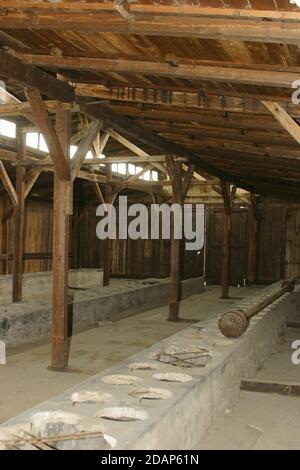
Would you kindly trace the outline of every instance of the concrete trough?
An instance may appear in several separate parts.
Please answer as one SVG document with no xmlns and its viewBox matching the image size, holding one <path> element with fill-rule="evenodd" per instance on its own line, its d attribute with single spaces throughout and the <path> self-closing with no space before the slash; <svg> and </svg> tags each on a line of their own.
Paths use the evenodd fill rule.
<svg viewBox="0 0 300 470">
<path fill-rule="evenodd" d="M 230 340 L 223 337 L 217 326 L 217 318 L 196 324 L 162 341 L 109 369 L 95 376 L 9 421 L 0 428 L 0 436 L 6 426 L 30 426 L 32 416 L 42 412 L 76 413 L 81 428 L 91 430 L 102 426 L 117 450 L 138 449 L 192 449 L 216 417 L 224 413 L 227 408 L 232 406 L 238 397 L 241 379 L 252 376 L 270 354 L 282 334 L 287 320 L 299 319 L 300 295 L 299 286 L 294 292 L 286 294 L 256 316 L 251 322 L 249 329 L 241 338 Z M 168 356 L 165 352 L 173 350 L 178 351 L 191 350 L 191 346 L 210 353 L 210 360 L 205 367 L 176 367 L 160 360 Z M 111 394 L 111 401 L 104 403 L 79 403 L 74 406 L 71 398 L 73 394 L 84 390 Z M 140 379 L 136 385 L 125 383 L 106 381 L 105 376 L 134 376 Z M 241 309 L 257 301 L 259 297 L 269 294 L 279 284 L 263 289 L 259 295 L 246 300 L 240 304 Z M 190 378 L 180 381 L 172 380 L 172 374 L 184 374 Z M 154 369 L 150 367 L 132 368 L 132 364 L 157 364 Z M 156 380 L 157 374 L 168 374 L 168 381 Z M 152 395 L 155 388 L 155 400 Z"/>
<path fill-rule="evenodd" d="M 83 272 L 75 273 L 69 284 L 77 284 L 77 289 L 69 289 L 69 317 L 72 328 L 72 334 L 97 326 L 101 321 L 115 321 L 146 310 L 164 305 L 168 303 L 169 279 L 146 279 L 142 281 L 112 279 L 111 286 L 104 288 L 100 287 L 100 281 L 93 285 L 95 281 L 100 279 L 102 273 L 91 271 L 91 281 L 88 285 L 88 270 L 83 270 Z M 50 338 L 51 326 L 51 295 L 42 295 L 31 296 L 20 303 L 13 304 L 3 302 L 0 307 L 0 340 L 4 341 L 7 347 L 19 346 L 42 339 Z M 204 282 L 202 277 L 182 281 L 182 298 L 203 292 L 204 288 Z M 44 280 L 38 282 L 44 284 Z"/>
</svg>

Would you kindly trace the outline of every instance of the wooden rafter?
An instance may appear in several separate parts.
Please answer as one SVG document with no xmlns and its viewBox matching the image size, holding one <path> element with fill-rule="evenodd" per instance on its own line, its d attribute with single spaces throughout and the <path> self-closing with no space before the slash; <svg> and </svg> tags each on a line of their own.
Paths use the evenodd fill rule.
<svg viewBox="0 0 300 470">
<path fill-rule="evenodd" d="M 263 103 L 266 107 L 273 115 L 275 118 L 282 126 L 295 140 L 300 145 L 300 126 L 294 120 L 278 103 L 267 101 L 263 101 Z"/>
<path fill-rule="evenodd" d="M 144 151 L 135 144 L 131 142 L 127 139 L 122 136 L 117 132 L 109 128 L 108 132 L 111 137 L 116 140 L 134 153 L 140 157 L 145 158 L 149 158 L 149 161 L 151 161 L 151 157 L 148 153 Z M 166 169 L 163 165 L 159 163 L 153 162 L 153 166 L 161 171 L 162 173 L 166 174 L 167 170 Z"/>
</svg>

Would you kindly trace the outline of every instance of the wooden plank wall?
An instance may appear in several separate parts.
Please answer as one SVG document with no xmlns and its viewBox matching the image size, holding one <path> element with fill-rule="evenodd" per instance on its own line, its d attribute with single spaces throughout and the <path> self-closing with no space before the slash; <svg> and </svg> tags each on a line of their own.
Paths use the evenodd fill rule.
<svg viewBox="0 0 300 470">
<path fill-rule="evenodd" d="M 71 239 L 71 249 L 70 247 L 72 257 L 70 261 L 70 266 L 75 269 L 84 268 L 102 268 L 102 245 L 96 235 L 96 204 L 90 204 L 86 205 L 78 204 L 74 208 L 74 213 L 72 222 Z"/>
<path fill-rule="evenodd" d="M 264 205 L 259 210 L 258 254 L 257 281 L 263 283 L 269 283 L 286 276 L 300 275 L 300 207 L 271 207 Z M 168 275 L 170 263 L 170 248 L 169 241 L 113 240 L 111 246 L 112 274 L 136 277 L 164 277 Z M 29 200 L 26 204 L 25 230 L 26 234 L 25 253 L 27 258 L 24 262 L 24 272 L 51 271 L 52 234 L 52 202 Z M 96 228 L 97 220 L 95 216 L 96 204 L 76 204 L 73 218 L 71 240 L 70 265 L 73 268 L 102 268 L 102 243 L 96 238 Z M 232 222 L 231 253 L 231 284 L 236 285 L 248 277 L 248 261 L 250 214 L 247 210 L 238 208 L 233 211 Z M 221 272 L 223 208 L 208 207 L 206 211 L 206 234 L 205 265 L 207 283 L 219 285 Z M 6 196 L 1 196 L 0 201 L 0 274 L 11 274 L 12 263 L 10 259 L 4 259 L 4 255 L 12 255 L 13 223 L 12 218 L 2 222 L 12 206 Z M 184 277 L 187 278 L 203 274 L 204 250 L 199 254 L 195 252 L 185 252 L 184 263 Z"/>
<path fill-rule="evenodd" d="M 47 271 L 51 270 L 52 236 L 52 204 L 48 202 L 36 201 L 30 201 L 26 204 L 25 219 L 25 237 L 24 252 L 28 258 L 33 258 L 24 261 L 24 272 L 34 272 Z M 0 241 L 2 237 L 1 248 L 1 254 L 6 254 L 11 255 L 13 251 L 13 233 L 14 227 L 12 213 L 7 221 L 1 224 L 1 228 Z M 6 261 L 0 261 L 2 274 L 10 274 L 12 271 L 12 261 L 10 259 Z M 2 198 L 0 205 L 2 208 L 2 213 L 1 222 L 5 215 L 10 213 L 11 204 Z"/>
<path fill-rule="evenodd" d="M 230 263 L 230 280 L 231 284 L 235 285 L 243 283 L 244 278 L 247 278 L 248 268 L 249 225 L 249 215 L 247 210 L 241 209 L 234 209 L 231 219 L 231 260 L 235 261 Z M 225 214 L 223 208 L 206 208 L 206 254 L 205 271 L 206 279 L 209 284 L 221 284 L 222 255 L 223 241 L 223 226 Z"/>
<path fill-rule="evenodd" d="M 286 256 L 285 251 L 286 243 L 287 221 L 287 209 L 284 207 L 276 207 L 262 206 L 259 211 L 258 258 L 258 280 L 263 283 L 269 283 L 285 277 L 285 268 Z M 300 209 L 292 209 L 293 211 L 300 212 Z"/>
<path fill-rule="evenodd" d="M 291 277 L 300 276 L 300 210 L 288 209 L 287 212 L 287 219 L 286 242 L 286 266 L 285 266 L 287 277 Z"/>
</svg>

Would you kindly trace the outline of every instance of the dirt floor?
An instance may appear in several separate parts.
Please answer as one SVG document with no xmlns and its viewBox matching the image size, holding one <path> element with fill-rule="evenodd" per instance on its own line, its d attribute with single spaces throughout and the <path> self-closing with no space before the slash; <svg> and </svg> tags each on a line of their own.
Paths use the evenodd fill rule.
<svg viewBox="0 0 300 470">
<path fill-rule="evenodd" d="M 246 392 L 242 391 L 235 407 L 231 410 L 227 410 L 224 416 L 217 419 L 197 445 L 197 449 L 248 450 L 300 450 L 300 397 L 294 397 L 252 392 Z M 283 382 L 300 383 L 300 366 L 293 365 L 291 358 L 293 351 L 291 346 L 294 341 L 300 339 L 300 329 L 287 328 L 284 339 L 273 354 L 255 376 L 260 379 L 272 380 L 279 383 Z"/>
<path fill-rule="evenodd" d="M 121 320 L 111 324 L 107 323 L 74 336 L 72 340 L 70 359 L 70 367 L 81 369 L 84 373 L 58 373 L 47 370 L 50 356 L 50 345 L 48 341 L 8 351 L 7 365 L 0 367 L 0 423 L 86 379 L 90 375 L 99 372 L 173 334 L 189 326 L 190 321 L 201 321 L 226 311 L 228 307 L 238 303 L 245 297 L 257 292 L 257 288 L 231 288 L 232 299 L 226 300 L 220 300 L 220 288 L 214 287 L 208 287 L 204 293 L 190 297 L 182 302 L 180 315 L 184 321 L 177 323 L 167 322 L 168 310 L 167 306 L 153 309 Z"/>
</svg>

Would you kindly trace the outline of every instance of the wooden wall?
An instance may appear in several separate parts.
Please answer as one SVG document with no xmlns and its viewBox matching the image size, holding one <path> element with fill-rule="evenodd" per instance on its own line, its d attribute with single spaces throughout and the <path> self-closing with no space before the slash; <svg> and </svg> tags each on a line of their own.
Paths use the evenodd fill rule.
<svg viewBox="0 0 300 470">
<path fill-rule="evenodd" d="M 167 240 L 111 240 L 111 271 L 114 276 L 123 276 L 127 275 L 137 277 L 165 277 L 169 275 L 170 263 L 170 242 Z M 78 268 L 95 268 L 102 267 L 102 243 L 96 238 L 96 225 L 98 221 L 95 216 L 96 209 L 96 205 L 91 205 L 87 207 L 82 206 L 75 208 L 74 215 L 72 241 L 73 267 Z M 199 256 L 194 252 L 185 252 L 184 259 L 184 277 L 193 277 L 203 275 L 204 251 Z"/>
<path fill-rule="evenodd" d="M 244 279 L 248 277 L 248 257 L 249 235 L 249 215 L 247 210 L 241 209 L 234 209 L 231 220 L 231 249 L 230 278 L 231 284 L 236 285 L 243 282 Z M 207 208 L 206 213 L 206 252 L 205 273 L 206 279 L 209 284 L 221 284 L 222 253 L 223 241 L 223 228 L 224 212 L 223 208 Z"/>
<path fill-rule="evenodd" d="M 24 272 L 38 272 L 51 270 L 52 236 L 52 204 L 48 202 L 43 202 L 29 201 L 26 205 L 25 220 L 24 224 L 25 228 L 24 253 L 26 254 L 26 260 L 24 260 Z M 12 272 L 12 264 L 11 257 L 13 250 L 13 238 L 14 226 L 12 213 L 12 206 L 10 202 L 7 198 L 0 198 L 0 214 L 1 218 L 0 239 L 0 253 L 3 255 L 9 255 L 8 259 L 0 261 L 0 269 L 2 274 L 8 274 Z"/>
<path fill-rule="evenodd" d="M 300 275 L 300 206 L 276 206 L 262 205 L 259 209 L 259 219 L 257 241 L 258 262 L 257 267 L 257 282 L 269 283 L 287 276 Z M 168 275 L 170 260 L 170 248 L 169 241 L 116 240 L 111 242 L 111 252 L 112 274 L 137 277 L 163 277 Z M 24 272 L 35 272 L 51 270 L 52 234 L 52 202 L 29 200 L 26 204 L 25 232 L 26 230 Z M 102 268 L 102 243 L 96 238 L 96 228 L 97 220 L 95 216 L 96 207 L 94 203 L 88 205 L 76 204 L 72 221 L 70 263 L 71 268 Z M 236 285 L 248 279 L 249 263 L 249 243 L 251 219 L 251 212 L 244 208 L 235 208 L 232 217 L 231 252 L 231 284 Z M 220 285 L 223 233 L 222 229 L 224 213 L 222 208 L 206 207 L 206 228 L 205 271 L 207 282 Z M 0 199 L 0 274 L 11 273 L 11 264 L 13 229 L 13 219 L 11 215 L 11 206 L 8 198 L 3 195 Z M 202 275 L 204 263 L 204 250 L 199 254 L 195 252 L 185 252 L 184 261 L 184 278 Z"/>
<path fill-rule="evenodd" d="M 286 256 L 285 252 L 287 227 L 287 209 L 283 207 L 275 207 L 265 206 L 260 208 L 259 213 L 258 251 L 258 271 L 257 275 L 260 282 L 264 283 L 268 283 L 285 277 L 286 267 Z M 291 210 L 300 213 L 300 209 L 293 209 Z"/>
</svg>

